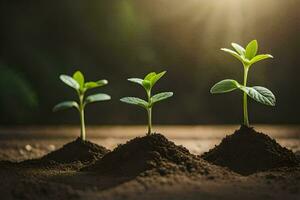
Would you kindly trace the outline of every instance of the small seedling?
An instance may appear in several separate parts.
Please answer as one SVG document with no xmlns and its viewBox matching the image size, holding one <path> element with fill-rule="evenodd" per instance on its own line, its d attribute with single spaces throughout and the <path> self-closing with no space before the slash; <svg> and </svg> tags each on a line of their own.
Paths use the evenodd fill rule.
<svg viewBox="0 0 300 200">
<path fill-rule="evenodd" d="M 247 96 L 248 96 L 260 103 L 270 106 L 275 106 L 276 99 L 274 95 L 271 91 L 266 88 L 259 86 L 248 87 L 247 84 L 248 71 L 253 64 L 259 61 L 269 58 L 273 58 L 273 56 L 269 54 L 261 54 L 257 55 L 258 45 L 257 41 L 253 40 L 247 45 L 245 50 L 240 44 L 233 43 L 231 44 L 235 51 L 225 48 L 220 49 L 230 54 L 242 62 L 244 69 L 244 79 L 243 84 L 238 83 L 236 80 L 228 79 L 223 80 L 217 83 L 212 87 L 210 91 L 212 94 L 221 93 L 225 93 L 230 92 L 234 90 L 239 89 L 243 92 L 243 107 L 244 121 L 244 125 L 249 127 L 248 113 L 247 104 Z"/>
<path fill-rule="evenodd" d="M 110 100 L 111 98 L 109 95 L 101 93 L 94 94 L 89 96 L 85 97 L 85 94 L 88 90 L 106 85 L 108 81 L 104 79 L 102 80 L 85 82 L 84 76 L 83 75 L 80 71 L 76 71 L 73 75 L 73 77 L 66 75 L 60 75 L 60 79 L 67 85 L 71 87 L 76 90 L 79 100 L 79 102 L 73 101 L 65 101 L 58 104 L 53 108 L 53 111 L 56 111 L 74 107 L 75 108 L 77 109 L 80 115 L 81 129 L 81 133 L 80 138 L 83 140 L 87 139 L 86 138 L 85 125 L 85 119 L 84 110 L 86 105 L 90 103 L 101 101 Z"/>
<path fill-rule="evenodd" d="M 156 82 L 167 72 L 165 71 L 162 72 L 157 74 L 154 72 L 152 72 L 146 75 L 144 79 L 136 78 L 129 78 L 128 81 L 139 84 L 140 85 L 145 89 L 147 96 L 147 101 L 144 100 L 136 97 L 126 97 L 119 99 L 123 102 L 130 104 L 137 105 L 141 107 L 146 109 L 148 116 L 148 131 L 147 135 L 150 135 L 152 130 L 152 108 L 154 104 L 158 102 L 166 99 L 172 96 L 173 96 L 173 92 L 164 92 L 156 94 L 152 96 L 151 95 L 151 91 Z"/>
</svg>

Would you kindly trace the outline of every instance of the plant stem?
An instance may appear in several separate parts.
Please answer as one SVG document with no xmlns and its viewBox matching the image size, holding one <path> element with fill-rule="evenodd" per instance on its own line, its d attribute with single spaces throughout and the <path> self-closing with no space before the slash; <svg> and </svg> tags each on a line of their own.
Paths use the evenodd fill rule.
<svg viewBox="0 0 300 200">
<path fill-rule="evenodd" d="M 148 108 L 147 110 L 148 116 L 148 131 L 147 135 L 150 135 L 152 130 L 151 131 L 152 127 L 152 108 Z"/>
<path fill-rule="evenodd" d="M 249 127 L 248 111 L 247 102 L 247 95 L 244 91 L 243 98 L 243 106 L 244 120 L 244 124 L 245 126 Z M 244 66 L 244 82 L 243 84 L 245 88 L 247 85 L 247 78 L 248 74 L 249 66 Z"/>
<path fill-rule="evenodd" d="M 79 94 L 80 103 L 79 107 L 80 117 L 81 129 L 81 133 L 80 137 L 84 142 L 86 139 L 85 124 L 84 109 L 83 100 L 84 96 L 81 94 L 80 96 Z"/>
<path fill-rule="evenodd" d="M 152 107 L 148 107 L 150 108 L 147 108 L 148 120 L 148 131 L 147 135 L 150 135 L 152 131 Z M 147 90 L 148 103 L 150 106 L 151 102 L 151 90 L 149 90 L 148 92 Z"/>
</svg>

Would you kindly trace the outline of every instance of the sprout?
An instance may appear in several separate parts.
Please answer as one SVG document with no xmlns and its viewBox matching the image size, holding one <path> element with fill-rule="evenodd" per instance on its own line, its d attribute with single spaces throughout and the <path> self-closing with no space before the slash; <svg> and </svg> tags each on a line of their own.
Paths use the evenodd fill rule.
<svg viewBox="0 0 300 200">
<path fill-rule="evenodd" d="M 258 45 L 256 40 L 253 40 L 247 45 L 245 50 L 242 46 L 232 42 L 232 46 L 235 50 L 235 51 L 225 48 L 220 49 L 230 54 L 236 58 L 241 61 L 244 67 L 244 78 L 243 85 L 234 80 L 230 79 L 226 79 L 221 81 L 217 83 L 211 88 L 210 92 L 213 94 L 230 92 L 234 90 L 239 89 L 244 93 L 243 100 L 244 125 L 249 127 L 248 113 L 247 106 L 247 95 L 258 102 L 270 106 L 275 106 L 276 99 L 274 95 L 271 91 L 266 88 L 260 86 L 248 87 L 247 84 L 247 80 L 248 72 L 251 66 L 255 63 L 262 60 L 269 58 L 273 58 L 273 56 L 269 54 L 263 54 L 257 55 Z"/>
<path fill-rule="evenodd" d="M 110 100 L 111 98 L 109 95 L 101 93 L 96 94 L 85 97 L 85 93 L 87 90 L 99 87 L 106 85 L 108 81 L 104 79 L 103 80 L 86 82 L 83 75 L 80 71 L 76 71 L 73 75 L 73 77 L 66 75 L 60 75 L 60 79 L 67 85 L 71 87 L 77 91 L 77 94 L 79 98 L 79 102 L 73 101 L 65 101 L 58 104 L 53 108 L 53 111 L 63 110 L 65 109 L 74 107 L 75 108 L 79 111 L 80 116 L 81 128 L 81 133 L 80 138 L 85 141 L 86 137 L 85 128 L 85 124 L 84 109 L 87 104 L 100 101 Z"/>
<path fill-rule="evenodd" d="M 147 135 L 151 135 L 152 123 L 152 108 L 154 104 L 158 102 L 166 99 L 172 96 L 173 96 L 173 92 L 164 92 L 156 94 L 152 96 L 151 95 L 151 91 L 156 82 L 167 72 L 165 71 L 162 72 L 157 74 L 154 72 L 152 72 L 147 75 L 146 75 L 144 79 L 134 78 L 129 78 L 128 81 L 139 84 L 140 85 L 144 88 L 147 94 L 147 101 L 144 100 L 136 97 L 126 97 L 119 99 L 123 102 L 130 104 L 137 105 L 147 110 L 148 118 L 148 131 Z"/>
</svg>

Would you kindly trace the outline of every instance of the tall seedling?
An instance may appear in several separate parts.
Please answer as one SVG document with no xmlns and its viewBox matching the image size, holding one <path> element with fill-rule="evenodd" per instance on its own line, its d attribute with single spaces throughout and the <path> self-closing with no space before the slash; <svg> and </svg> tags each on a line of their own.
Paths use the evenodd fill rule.
<svg viewBox="0 0 300 200">
<path fill-rule="evenodd" d="M 230 54 L 239 60 L 243 64 L 244 72 L 244 77 L 243 84 L 238 83 L 236 80 L 228 79 L 223 80 L 217 83 L 212 87 L 210 91 L 212 94 L 221 93 L 225 93 L 230 92 L 237 89 L 241 90 L 243 93 L 243 107 L 244 121 L 244 125 L 249 127 L 248 111 L 247 104 L 247 95 L 256 101 L 265 105 L 271 106 L 275 106 L 276 99 L 274 95 L 271 91 L 266 88 L 259 86 L 255 86 L 251 87 L 247 86 L 248 72 L 252 65 L 257 62 L 269 58 L 273 58 L 273 56 L 269 54 L 261 54 L 257 55 L 258 48 L 258 44 L 256 40 L 253 40 L 244 48 L 238 44 L 234 43 L 231 44 L 234 50 L 224 48 L 220 49 Z"/>
<path fill-rule="evenodd" d="M 139 84 L 140 85 L 145 89 L 147 97 L 147 101 L 136 97 L 126 97 L 119 99 L 123 102 L 130 104 L 136 105 L 146 109 L 148 118 L 148 131 L 147 135 L 150 135 L 152 132 L 152 109 L 155 103 L 166 99 L 172 96 L 173 96 L 173 92 L 164 92 L 156 94 L 152 96 L 151 95 L 152 89 L 156 82 L 167 72 L 165 71 L 162 72 L 157 74 L 154 72 L 152 72 L 146 75 L 144 79 L 136 78 L 129 78 L 128 81 Z"/>
<path fill-rule="evenodd" d="M 85 114 L 84 110 L 86 105 L 95 102 L 109 100 L 112 98 L 109 95 L 101 93 L 94 94 L 89 96 L 85 97 L 85 94 L 88 90 L 106 85 L 108 81 L 104 79 L 102 80 L 85 82 L 85 80 L 84 76 L 80 71 L 76 71 L 73 75 L 72 77 L 67 75 L 60 75 L 60 79 L 67 85 L 74 89 L 77 93 L 78 97 L 78 102 L 74 101 L 65 101 L 58 104 L 53 108 L 53 111 L 56 111 L 74 107 L 78 110 L 80 118 L 81 126 L 81 133 L 80 138 L 83 140 L 87 139 L 86 138 L 85 123 Z"/>
</svg>

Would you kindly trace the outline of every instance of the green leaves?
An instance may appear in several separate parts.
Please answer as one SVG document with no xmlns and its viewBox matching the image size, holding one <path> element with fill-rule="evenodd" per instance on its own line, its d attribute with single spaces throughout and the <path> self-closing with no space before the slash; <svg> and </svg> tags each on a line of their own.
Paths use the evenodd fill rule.
<svg viewBox="0 0 300 200">
<path fill-rule="evenodd" d="M 262 55 L 258 55 L 251 59 L 250 64 L 251 62 L 251 65 L 259 61 L 269 58 L 273 58 L 273 56 L 269 54 L 260 54 Z"/>
<path fill-rule="evenodd" d="M 73 75 L 72 77 L 67 75 L 61 75 L 60 78 L 64 83 L 73 88 L 77 91 L 79 101 L 78 103 L 74 101 L 67 101 L 57 104 L 53 109 L 53 111 L 55 111 L 69 108 L 74 107 L 76 107 L 80 113 L 84 110 L 85 105 L 89 104 L 90 103 L 108 100 L 112 99 L 109 95 L 100 93 L 98 94 L 91 95 L 85 98 L 85 92 L 90 89 L 100 87 L 105 85 L 109 82 L 108 81 L 104 79 L 102 80 L 85 82 L 85 80 L 84 76 L 80 71 L 76 71 Z"/>
<path fill-rule="evenodd" d="M 78 109 L 79 109 L 79 106 L 77 102 L 73 101 L 65 101 L 63 102 L 62 102 L 56 105 L 53 109 L 54 112 L 61 110 L 62 110 L 74 107 Z"/>
<path fill-rule="evenodd" d="M 223 80 L 217 83 L 211 88 L 210 92 L 213 94 L 222 93 L 226 93 L 234 90 L 240 87 L 240 85 L 237 81 L 230 79 L 226 79 L 224 80 Z"/>
<path fill-rule="evenodd" d="M 120 101 L 122 101 L 122 102 L 134 105 L 137 105 L 147 109 L 149 106 L 148 102 L 145 101 L 145 100 L 135 97 L 123 97 L 125 98 L 121 98 Z"/>
<path fill-rule="evenodd" d="M 93 81 L 85 82 L 85 80 L 84 76 L 80 71 L 76 71 L 73 75 L 73 77 L 66 75 L 61 75 L 60 78 L 64 83 L 78 91 L 78 92 L 83 93 L 90 89 L 91 89 L 103 86 L 109 83 L 108 82 L 108 81 L 104 79 L 102 80 L 97 81 Z"/>
<path fill-rule="evenodd" d="M 242 86 L 241 89 L 242 90 L 250 97 L 258 102 L 263 104 L 266 105 L 271 106 L 275 106 L 276 100 L 275 96 L 274 95 L 271 91 L 266 88 L 259 86 L 250 87 L 246 87 Z"/>
<path fill-rule="evenodd" d="M 101 93 L 97 94 L 91 95 L 86 98 L 84 102 L 84 106 L 85 105 L 89 103 L 95 102 L 102 101 L 110 100 L 111 98 L 109 95 Z"/>
<path fill-rule="evenodd" d="M 239 89 L 244 92 L 250 97 L 256 101 L 265 105 L 271 106 L 275 106 L 276 100 L 275 96 L 274 95 L 271 91 L 266 88 L 259 86 L 250 87 L 246 87 L 240 84 L 236 81 L 231 79 L 226 79 L 217 83 L 212 87 L 210 91 L 212 94 L 225 93 L 230 92 L 234 90 Z"/>
<path fill-rule="evenodd" d="M 109 83 L 108 82 L 108 81 L 104 79 L 102 80 L 101 80 L 94 82 L 93 81 L 87 82 L 84 84 L 84 89 L 86 90 L 95 88 L 103 86 Z"/>
<path fill-rule="evenodd" d="M 71 77 L 67 75 L 60 75 L 60 79 L 67 85 L 77 90 L 81 89 L 80 88 L 80 86 L 78 82 Z"/>
<path fill-rule="evenodd" d="M 146 91 L 150 91 L 152 88 L 156 83 L 166 72 L 167 71 L 163 71 L 163 72 L 157 74 L 154 72 L 150 72 L 150 73 L 146 75 L 144 79 L 136 78 L 131 78 L 127 79 L 128 81 L 139 84 L 139 85 L 143 86 L 143 87 Z"/>
<path fill-rule="evenodd" d="M 250 60 L 257 54 L 258 46 L 257 40 L 253 40 L 247 45 L 246 49 L 245 56 L 248 60 Z"/>
<path fill-rule="evenodd" d="M 144 78 L 145 79 L 135 78 L 129 78 L 128 81 L 142 85 L 146 91 L 147 99 L 147 101 L 144 100 L 136 97 L 125 97 L 120 99 L 120 101 L 129 104 L 136 105 L 142 107 L 146 109 L 148 114 L 148 127 L 151 127 L 151 111 L 154 104 L 160 101 L 164 100 L 173 96 L 173 92 L 165 92 L 159 93 L 153 96 L 151 96 L 151 90 L 152 88 L 157 82 L 166 72 L 167 71 L 163 71 L 163 72 L 156 74 L 158 73 L 152 72 L 147 74 Z M 148 133 L 152 132 L 150 131 L 149 131 L 151 128 L 148 131 Z"/>
<path fill-rule="evenodd" d="M 161 92 L 163 93 L 159 93 L 151 97 L 151 103 L 153 104 L 160 101 L 164 100 L 173 96 L 173 92 Z"/>
<path fill-rule="evenodd" d="M 229 49 L 225 48 L 221 48 L 221 50 L 230 54 L 242 62 L 244 67 L 249 67 L 253 64 L 261 60 L 263 60 L 269 58 L 273 58 L 273 56 L 269 54 L 264 54 L 256 55 L 258 50 L 258 44 L 257 40 L 252 40 L 246 47 L 246 49 L 240 45 L 236 43 L 231 43 L 231 44 L 234 49 L 234 50 Z"/>
<path fill-rule="evenodd" d="M 85 80 L 84 81 L 84 76 L 83 75 L 80 71 L 76 71 L 73 75 L 73 79 L 79 84 L 81 89 L 83 89 Z"/>
</svg>

